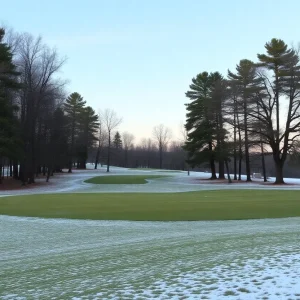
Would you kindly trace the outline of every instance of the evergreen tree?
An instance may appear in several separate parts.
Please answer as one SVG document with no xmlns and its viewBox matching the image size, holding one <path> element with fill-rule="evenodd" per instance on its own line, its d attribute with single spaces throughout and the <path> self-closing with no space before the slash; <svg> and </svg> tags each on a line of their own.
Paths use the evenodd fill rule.
<svg viewBox="0 0 300 300">
<path fill-rule="evenodd" d="M 225 102 L 228 96 L 228 85 L 221 74 L 219 72 L 215 72 L 210 74 L 211 83 L 210 94 L 211 103 L 210 108 L 211 112 L 211 116 L 214 121 L 211 125 L 212 125 L 214 136 L 216 141 L 215 145 L 215 149 L 216 157 L 219 163 L 219 179 L 225 179 L 225 164 L 228 165 L 228 158 L 229 154 L 227 142 L 227 131 L 224 125 L 224 110 Z"/>
<path fill-rule="evenodd" d="M 50 161 L 49 172 L 51 167 L 51 169 L 56 172 L 61 172 L 64 167 L 68 161 L 67 151 L 68 147 L 68 141 L 67 118 L 62 108 L 58 107 L 55 111 L 53 115 L 53 123 L 51 129 L 51 138 L 50 145 L 51 153 L 49 153 L 50 158 L 51 157 Z"/>
<path fill-rule="evenodd" d="M 211 78 L 207 72 L 202 72 L 192 79 L 192 83 L 189 90 L 185 95 L 193 102 L 186 104 L 187 113 L 186 116 L 187 117 L 185 127 L 188 133 L 186 142 L 184 148 L 188 153 L 188 162 L 192 167 L 200 165 L 205 162 L 209 162 L 212 174 L 211 179 L 216 179 L 215 159 L 214 128 L 215 121 L 213 115 L 212 107 L 210 101 L 210 90 L 212 86 L 212 82 Z"/>
<path fill-rule="evenodd" d="M 117 131 L 114 137 L 113 144 L 115 149 L 122 149 L 122 141 L 120 133 Z"/>
<path fill-rule="evenodd" d="M 18 149 L 20 149 L 20 139 L 18 135 L 18 122 L 16 117 L 15 112 L 17 108 L 13 103 L 11 97 L 11 92 L 21 87 L 18 82 L 18 77 L 19 73 L 16 72 L 16 68 L 12 61 L 12 54 L 8 45 L 3 42 L 5 31 L 0 28 L 0 184 L 2 179 L 2 166 L 4 157 L 11 158 L 15 158 L 16 154 L 18 153 Z"/>
<path fill-rule="evenodd" d="M 204 163 L 209 162 L 212 174 L 211 179 L 216 179 L 215 161 L 219 161 L 219 179 L 225 178 L 224 169 L 224 163 L 226 162 L 228 153 L 225 141 L 227 132 L 224 128 L 223 108 L 227 95 L 227 84 L 220 73 L 217 72 L 208 74 L 206 71 L 193 78 L 189 91 L 185 95 L 193 101 L 186 105 L 187 111 L 187 118 L 185 126 L 188 133 L 184 148 L 188 153 L 188 158 L 187 162 L 192 166 L 198 166 Z"/>
<path fill-rule="evenodd" d="M 83 109 L 80 115 L 79 129 L 79 133 L 77 145 L 78 167 L 85 169 L 86 167 L 86 163 L 88 156 L 88 152 L 90 148 L 94 145 L 97 140 L 97 136 L 96 136 L 99 124 L 99 117 L 92 108 L 89 106 Z"/>
<path fill-rule="evenodd" d="M 80 119 L 80 117 L 84 109 L 84 107 L 86 103 L 83 99 L 83 98 L 79 93 L 75 92 L 74 92 L 67 98 L 64 104 L 64 110 L 67 116 L 67 127 L 70 135 L 69 146 L 69 168 L 68 172 L 71 173 L 72 171 L 72 166 L 74 161 L 75 155 L 75 143 L 79 133 Z"/>
<path fill-rule="evenodd" d="M 253 110 L 256 107 L 255 96 L 261 89 L 261 80 L 258 76 L 256 70 L 256 66 L 252 61 L 244 59 L 240 61 L 239 65 L 236 66 L 236 74 L 228 70 L 228 78 L 238 90 L 239 94 L 237 98 L 238 111 L 241 111 L 243 119 L 244 143 L 247 181 L 251 181 L 250 159 L 249 150 L 250 146 L 249 141 L 249 112 Z"/>
</svg>

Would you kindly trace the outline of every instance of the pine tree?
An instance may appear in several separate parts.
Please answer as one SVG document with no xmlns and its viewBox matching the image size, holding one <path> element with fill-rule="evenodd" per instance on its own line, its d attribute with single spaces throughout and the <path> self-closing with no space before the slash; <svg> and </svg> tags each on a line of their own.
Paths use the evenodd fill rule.
<svg viewBox="0 0 300 300">
<path fill-rule="evenodd" d="M 51 164 L 52 170 L 56 172 L 61 172 L 63 168 L 67 162 L 68 158 L 66 149 L 68 148 L 68 141 L 67 118 L 62 108 L 58 107 L 55 111 L 53 115 L 53 123 L 51 127 L 51 132 L 50 145 L 51 153 L 49 153 Z"/>
<path fill-rule="evenodd" d="M 3 42 L 5 31 L 0 28 L 0 184 L 2 179 L 2 166 L 4 157 L 11 158 L 17 154 L 20 147 L 20 139 L 18 135 L 18 122 L 16 117 L 15 112 L 17 108 L 13 103 L 10 96 L 12 91 L 20 88 L 18 81 L 18 77 L 19 73 L 16 72 L 16 68 L 12 61 L 12 54 L 8 45 Z"/>
<path fill-rule="evenodd" d="M 69 145 L 69 168 L 68 172 L 71 173 L 72 171 L 72 166 L 74 161 L 75 155 L 75 146 L 76 138 L 78 137 L 80 122 L 80 117 L 86 103 L 83 99 L 83 98 L 79 93 L 75 92 L 74 92 L 67 98 L 65 103 L 64 104 L 64 110 L 67 116 L 67 127 L 69 131 L 70 136 Z"/>
<path fill-rule="evenodd" d="M 187 117 L 185 127 L 188 133 L 187 139 L 184 148 L 188 153 L 188 163 L 193 167 L 198 165 L 198 166 L 205 162 L 209 162 L 212 174 L 211 179 L 216 179 L 215 158 L 216 160 L 214 148 L 215 147 L 214 140 L 214 134 L 215 136 L 214 127 L 215 121 L 213 117 L 210 100 L 210 90 L 212 86 L 211 78 L 207 72 L 202 72 L 192 79 L 192 83 L 189 90 L 185 95 L 193 102 L 186 104 L 187 113 L 186 116 Z"/>
<path fill-rule="evenodd" d="M 120 133 L 117 131 L 114 137 L 113 144 L 115 149 L 122 149 L 122 141 Z"/>
<path fill-rule="evenodd" d="M 78 163 L 79 161 L 78 167 L 84 169 L 86 168 L 86 163 L 88 156 L 88 152 L 90 148 L 94 145 L 97 140 L 97 136 L 96 136 L 99 124 L 99 117 L 92 108 L 89 106 L 83 109 L 80 115 L 79 130 L 78 140 L 77 147 Z"/>
<path fill-rule="evenodd" d="M 244 59 L 240 61 L 239 65 L 236 66 L 236 74 L 228 70 L 228 77 L 231 82 L 237 89 L 239 93 L 237 100 L 238 111 L 241 111 L 243 118 L 244 143 L 247 181 L 251 181 L 250 159 L 249 150 L 249 112 L 255 108 L 256 108 L 255 96 L 261 89 L 261 80 L 258 76 L 256 70 L 256 66 L 252 61 Z"/>
<path fill-rule="evenodd" d="M 224 125 L 224 108 L 225 102 L 228 96 L 228 85 L 227 83 L 219 72 L 215 72 L 210 74 L 211 85 L 210 92 L 210 103 L 211 116 L 214 121 L 212 124 L 213 133 L 216 141 L 215 145 L 215 149 L 216 157 L 219 163 L 219 179 L 225 179 L 225 165 L 228 165 L 229 149 L 227 141 L 227 131 Z M 229 177 L 229 181 L 231 181 Z"/>
</svg>

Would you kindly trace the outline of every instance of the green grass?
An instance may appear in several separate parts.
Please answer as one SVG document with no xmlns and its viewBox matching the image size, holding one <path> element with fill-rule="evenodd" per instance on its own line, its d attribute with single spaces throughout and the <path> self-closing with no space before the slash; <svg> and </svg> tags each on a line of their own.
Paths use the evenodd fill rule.
<svg viewBox="0 0 300 300">
<path fill-rule="evenodd" d="M 4 215 L 55 218 L 88 219 L 115 220 L 134 220 L 169 221 L 194 220 L 215 220 L 272 218 L 293 217 L 300 216 L 300 191 L 294 191 L 227 190 L 219 191 L 207 191 L 180 193 L 109 193 L 85 194 L 81 193 L 75 194 L 54 194 L 32 195 L 5 197 L 0 198 L 0 214 Z"/>
<path fill-rule="evenodd" d="M 166 177 L 168 176 L 160 175 L 125 175 L 117 176 L 111 175 L 113 176 L 100 176 L 94 177 L 85 181 L 86 183 L 99 184 L 143 184 L 147 183 L 147 179 L 156 179 Z"/>
</svg>

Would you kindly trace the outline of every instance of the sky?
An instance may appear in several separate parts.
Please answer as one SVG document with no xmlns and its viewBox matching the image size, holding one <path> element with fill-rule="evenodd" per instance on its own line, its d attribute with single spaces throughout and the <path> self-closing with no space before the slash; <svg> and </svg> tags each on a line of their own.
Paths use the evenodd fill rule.
<svg viewBox="0 0 300 300">
<path fill-rule="evenodd" d="M 294 0 L 226 0 L 205 1 L 201 0 L 56 0 L 50 1 L 30 0 L 1 1 L 0 22 L 20 32 L 28 32 L 36 36 L 41 35 L 45 43 L 56 48 L 61 56 L 68 58 L 59 76 L 69 80 L 67 88 L 68 93 L 77 92 L 81 94 L 90 106 L 96 110 L 113 109 L 123 120 L 119 127 L 120 133 L 127 131 L 135 135 L 137 143 L 143 138 L 152 138 L 153 127 L 162 123 L 173 131 L 173 140 L 181 139 L 180 124 L 185 122 L 185 103 L 189 102 L 185 95 L 194 76 L 203 71 L 218 71 L 226 76 L 228 69 L 234 70 L 237 63 L 244 58 L 256 61 L 257 53 L 264 53 L 264 44 L 275 37 L 283 39 L 286 43 L 296 45 L 300 42 L 299 27 L 300 0 Z"/>
</svg>

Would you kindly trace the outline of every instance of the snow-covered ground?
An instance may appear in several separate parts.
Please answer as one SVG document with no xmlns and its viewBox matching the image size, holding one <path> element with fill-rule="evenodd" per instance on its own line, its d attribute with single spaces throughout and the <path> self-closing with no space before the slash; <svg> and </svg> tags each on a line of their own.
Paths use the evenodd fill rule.
<svg viewBox="0 0 300 300">
<path fill-rule="evenodd" d="M 61 220 L 0 216 L 0 299 L 243 299 L 300 299 L 300 218 L 235 221 L 193 222 L 144 222 Z M 224 184 L 199 183 L 198 179 L 209 178 L 210 174 L 193 172 L 188 176 L 186 172 L 170 172 L 131 170 L 113 167 L 108 175 L 103 168 L 96 170 L 76 171 L 72 174 L 54 175 L 50 184 L 26 190 L 0 192 L 0 196 L 36 193 L 59 193 L 74 192 L 85 193 L 118 192 L 180 192 L 213 189 L 243 189 L 255 188 L 300 189 L 300 179 L 287 179 L 286 182 L 296 184 L 282 187 L 262 186 L 258 180 L 252 183 Z M 114 175 L 143 174 L 146 173 L 172 176 L 167 178 L 150 180 L 148 184 L 136 185 L 96 185 L 84 183 L 86 179 L 96 176 Z"/>
<path fill-rule="evenodd" d="M 0 216 L 0 299 L 256 299 L 300 299 L 300 218 L 236 221 L 196 222 L 142 222 L 57 220 Z"/>
<path fill-rule="evenodd" d="M 50 183 L 30 189 L 23 189 L 11 191 L 0 191 L 0 196 L 11 195 L 31 194 L 52 193 L 93 193 L 116 192 L 155 192 L 159 193 L 196 191 L 201 190 L 226 189 L 295 189 L 300 190 L 300 179 L 285 179 L 286 183 L 293 184 L 284 186 L 262 185 L 262 180 L 256 178 L 252 183 L 241 182 L 236 184 L 220 183 L 203 182 L 199 183 L 198 179 L 208 179 L 211 174 L 202 172 L 191 172 L 189 177 L 185 171 L 172 172 L 155 170 L 135 170 L 115 167 L 111 167 L 111 171 L 107 174 L 105 167 L 93 171 L 94 166 L 87 164 L 88 170 L 74 170 L 72 174 L 55 174 L 55 176 L 50 178 Z M 157 179 L 149 180 L 148 184 L 132 185 L 119 185 L 103 184 L 99 185 L 86 183 L 84 181 L 89 178 L 96 176 L 119 175 L 137 175 L 147 173 L 154 175 L 166 175 L 170 177 Z M 45 181 L 45 179 L 37 179 L 37 181 Z M 269 178 L 271 182 L 275 178 Z M 241 179 L 245 180 L 244 175 Z"/>
</svg>

